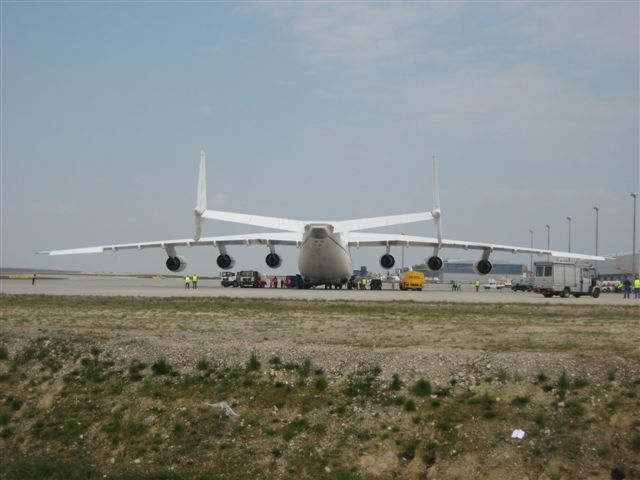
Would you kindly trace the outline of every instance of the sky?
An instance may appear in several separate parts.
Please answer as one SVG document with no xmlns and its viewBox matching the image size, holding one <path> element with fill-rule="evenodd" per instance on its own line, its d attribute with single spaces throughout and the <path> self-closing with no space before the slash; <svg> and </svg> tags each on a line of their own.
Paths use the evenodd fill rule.
<svg viewBox="0 0 640 480">
<path fill-rule="evenodd" d="M 57 257 L 34 255 L 34 251 L 109 244 L 189 238 L 193 232 L 199 150 L 207 152 L 208 208 L 306 220 L 336 220 L 431 210 L 431 157 L 437 156 L 444 236 L 451 239 L 529 246 L 533 229 L 533 246 L 546 248 L 549 223 L 552 249 L 567 250 L 571 215 L 571 250 L 595 254 L 595 205 L 599 206 L 599 254 L 632 251 L 633 198 L 629 194 L 640 190 L 639 107 L 639 2 L 119 2 L 1 1 L 0 148 L 0 267 L 166 273 L 164 250 Z M 216 251 L 211 246 L 181 250 L 192 273 L 217 274 Z M 274 273 L 264 265 L 265 247 L 232 247 L 237 267 Z M 265 231 L 251 227 L 207 221 L 203 236 Z M 380 272 L 378 248 L 352 250 L 353 263 Z M 379 231 L 434 236 L 432 222 L 386 228 Z M 282 248 L 282 274 L 297 273 L 296 248 Z M 422 261 L 431 251 L 405 248 L 405 265 Z M 529 255 L 495 254 L 491 258 L 529 264 Z M 475 258 L 477 253 L 443 250 L 443 258 Z M 392 249 L 399 263 L 402 252 Z"/>
</svg>

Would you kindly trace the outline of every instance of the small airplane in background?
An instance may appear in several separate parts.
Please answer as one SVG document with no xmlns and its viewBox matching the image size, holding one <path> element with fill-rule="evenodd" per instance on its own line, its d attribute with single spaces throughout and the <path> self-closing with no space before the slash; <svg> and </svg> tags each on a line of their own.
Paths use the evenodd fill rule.
<svg viewBox="0 0 640 480">
<path fill-rule="evenodd" d="M 305 286 L 332 285 L 340 288 L 347 283 L 352 274 L 351 247 L 383 247 L 385 251 L 380 258 L 380 266 L 387 271 L 395 265 L 395 260 L 390 251 L 391 247 L 424 247 L 433 249 L 432 254 L 427 261 L 427 266 L 432 272 L 442 269 L 443 262 L 439 255 L 440 250 L 447 248 L 481 251 L 481 258 L 475 265 L 476 273 L 483 275 L 489 274 L 493 266 L 489 260 L 492 251 L 522 253 L 596 261 L 606 260 L 604 257 L 541 249 L 444 239 L 442 235 L 442 217 L 440 207 L 435 156 L 432 163 L 433 210 L 426 212 L 338 221 L 306 221 L 211 210 L 207 208 L 205 152 L 201 151 L 195 211 L 195 229 L 193 238 L 78 248 L 37 252 L 38 254 L 57 255 L 100 253 L 131 249 L 163 248 L 167 254 L 166 267 L 173 272 L 181 272 L 187 267 L 187 261 L 175 251 L 179 247 L 208 246 L 218 249 L 217 264 L 223 271 L 234 268 L 235 260 L 228 251 L 226 247 L 237 245 L 264 245 L 270 250 L 265 259 L 268 268 L 279 268 L 283 260 L 276 250 L 278 246 L 295 246 L 298 250 L 298 267 Z M 207 237 L 201 237 L 202 225 L 205 219 L 224 221 L 273 229 L 279 232 Z M 400 234 L 367 233 L 363 230 L 430 220 L 435 222 L 436 237 L 408 236 Z"/>
</svg>

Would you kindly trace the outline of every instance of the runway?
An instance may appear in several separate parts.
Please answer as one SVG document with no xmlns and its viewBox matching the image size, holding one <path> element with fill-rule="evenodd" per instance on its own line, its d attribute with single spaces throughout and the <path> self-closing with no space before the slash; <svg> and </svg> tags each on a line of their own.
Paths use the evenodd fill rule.
<svg viewBox="0 0 640 480">
<path fill-rule="evenodd" d="M 32 294 L 55 295 L 156 297 L 219 297 L 242 298 L 359 301 L 402 301 L 425 302 L 480 303 L 511 303 L 589 305 L 632 305 L 635 301 L 640 307 L 640 300 L 623 299 L 621 294 L 603 294 L 597 299 L 587 297 L 562 299 L 558 297 L 545 298 L 541 295 L 530 292 L 514 292 L 508 289 L 498 291 L 481 289 L 477 293 L 472 285 L 463 285 L 461 292 L 451 292 L 449 285 L 429 285 L 421 292 L 390 290 L 375 291 L 311 289 L 307 290 L 261 288 L 263 289 L 222 287 L 219 280 L 199 280 L 197 290 L 184 288 L 184 281 L 180 278 L 142 278 L 130 276 L 52 275 L 45 278 L 39 278 L 33 287 L 28 279 L 0 279 L 0 294 Z"/>
</svg>

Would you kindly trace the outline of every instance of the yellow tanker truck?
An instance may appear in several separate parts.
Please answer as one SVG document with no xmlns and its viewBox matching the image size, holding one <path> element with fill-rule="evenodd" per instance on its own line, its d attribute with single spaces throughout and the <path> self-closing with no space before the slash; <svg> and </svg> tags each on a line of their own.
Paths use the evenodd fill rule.
<svg viewBox="0 0 640 480">
<path fill-rule="evenodd" d="M 423 288 L 425 280 L 425 276 L 422 272 L 412 271 L 407 271 L 402 274 L 400 285 L 400 290 L 416 290 L 421 291 Z"/>
</svg>

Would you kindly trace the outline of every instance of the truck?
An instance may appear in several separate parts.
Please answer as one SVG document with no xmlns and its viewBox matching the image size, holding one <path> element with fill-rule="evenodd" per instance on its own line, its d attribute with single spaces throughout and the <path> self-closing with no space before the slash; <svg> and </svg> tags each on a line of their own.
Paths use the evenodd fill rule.
<svg viewBox="0 0 640 480">
<path fill-rule="evenodd" d="M 414 271 L 407 271 L 402 274 L 400 285 L 400 290 L 416 290 L 420 291 L 423 289 L 425 278 L 424 274 L 422 272 Z"/>
<path fill-rule="evenodd" d="M 239 271 L 237 274 L 237 285 L 240 287 L 258 288 L 262 288 L 265 286 L 266 282 L 262 277 L 261 273 L 257 271 Z"/>
<path fill-rule="evenodd" d="M 220 272 L 221 281 L 221 285 L 226 288 L 232 286 L 232 287 L 236 287 L 238 286 L 236 273 L 234 272 L 227 271 L 224 271 Z"/>
<path fill-rule="evenodd" d="M 596 274 L 595 269 L 592 264 L 584 263 L 577 263 L 557 261 L 553 262 L 544 261 L 546 262 L 535 262 L 534 291 L 548 298 L 557 295 L 563 298 L 567 298 L 571 295 L 578 297 L 586 295 L 598 298 L 601 292 L 601 287 Z"/>
</svg>

